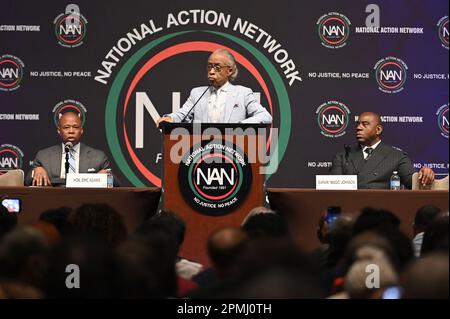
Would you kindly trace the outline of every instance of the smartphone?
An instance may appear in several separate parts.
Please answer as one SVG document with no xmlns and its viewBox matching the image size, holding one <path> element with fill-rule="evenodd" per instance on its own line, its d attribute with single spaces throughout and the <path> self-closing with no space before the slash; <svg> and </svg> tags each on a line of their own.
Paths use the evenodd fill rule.
<svg viewBox="0 0 450 319">
<path fill-rule="evenodd" d="M 392 286 L 385 289 L 382 295 L 382 299 L 401 299 L 402 295 L 402 288 L 398 286 Z"/>
<path fill-rule="evenodd" d="M 11 213 L 20 213 L 22 208 L 21 198 L 6 198 L 2 200 L 2 205 L 7 208 L 8 212 Z"/>
<path fill-rule="evenodd" d="M 327 222 L 330 227 L 334 222 L 341 214 L 341 207 L 337 206 L 329 206 L 327 210 Z"/>
</svg>

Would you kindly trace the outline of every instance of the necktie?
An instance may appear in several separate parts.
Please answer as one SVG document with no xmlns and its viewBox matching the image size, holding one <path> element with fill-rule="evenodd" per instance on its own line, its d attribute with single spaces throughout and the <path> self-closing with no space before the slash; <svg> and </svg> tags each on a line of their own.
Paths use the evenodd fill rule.
<svg viewBox="0 0 450 319">
<path fill-rule="evenodd" d="M 75 156 L 75 152 L 72 148 L 69 152 L 69 173 L 76 173 L 76 167 Z"/>
<path fill-rule="evenodd" d="M 367 155 L 367 156 L 365 160 L 368 160 L 370 157 L 374 149 L 370 147 L 368 147 L 363 151 L 368 154 Z"/>
<path fill-rule="evenodd" d="M 222 110 L 220 98 L 221 91 L 220 89 L 218 90 L 214 90 L 211 95 L 209 103 L 209 108 L 208 112 L 209 122 L 214 123 L 219 123 L 222 111 Z"/>
</svg>

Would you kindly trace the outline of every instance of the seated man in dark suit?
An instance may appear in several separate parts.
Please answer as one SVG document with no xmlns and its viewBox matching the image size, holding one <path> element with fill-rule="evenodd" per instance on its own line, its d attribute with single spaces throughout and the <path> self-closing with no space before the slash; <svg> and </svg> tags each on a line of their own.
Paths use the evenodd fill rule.
<svg viewBox="0 0 450 319">
<path fill-rule="evenodd" d="M 39 151 L 33 161 L 33 168 L 26 177 L 26 185 L 43 186 L 50 186 L 53 184 L 62 184 L 65 179 L 65 165 L 66 161 L 65 156 L 65 145 L 69 142 L 73 145 L 70 152 L 69 167 L 69 172 L 76 173 L 107 173 L 110 169 L 110 163 L 104 152 L 99 150 L 94 149 L 80 142 L 83 132 L 82 122 L 79 116 L 73 112 L 66 112 L 59 118 L 57 131 L 62 140 L 62 144 L 52 146 Z"/>
<path fill-rule="evenodd" d="M 410 159 L 404 151 L 381 142 L 381 137 L 383 129 L 380 117 L 378 114 L 371 112 L 365 112 L 360 115 L 356 125 L 356 138 L 359 144 L 352 147 L 347 146 L 345 151 L 337 154 L 334 159 L 329 173 L 339 175 L 358 175 L 358 189 L 389 189 L 390 178 L 395 170 L 398 172 L 402 183 L 406 188 L 411 189 L 412 185 L 412 176 L 415 171 Z M 422 167 L 419 173 L 419 181 L 425 185 L 431 184 L 434 180 L 434 173 L 431 168 L 426 167 Z"/>
</svg>

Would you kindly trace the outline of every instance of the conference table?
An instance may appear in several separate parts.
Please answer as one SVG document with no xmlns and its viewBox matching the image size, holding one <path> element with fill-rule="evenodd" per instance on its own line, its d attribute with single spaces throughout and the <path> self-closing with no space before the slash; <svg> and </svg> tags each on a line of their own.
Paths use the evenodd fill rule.
<svg viewBox="0 0 450 319">
<path fill-rule="evenodd" d="M 430 190 L 399 190 L 395 191 L 387 190 L 326 190 L 283 188 L 269 188 L 267 192 L 271 207 L 281 214 L 286 218 L 291 234 L 297 244 L 305 250 L 311 250 L 317 248 L 320 244 L 316 233 L 320 217 L 325 214 L 329 206 L 340 206 L 343 213 L 356 213 L 367 207 L 389 210 L 401 220 L 400 228 L 407 235 L 412 238 L 412 226 L 417 209 L 424 205 L 432 204 L 448 212 L 449 207 L 449 190 L 444 191 Z"/>
<path fill-rule="evenodd" d="M 161 191 L 159 188 L 135 188 L 129 187 L 107 188 L 76 188 L 54 187 L 0 187 L 0 198 L 20 198 L 22 202 L 22 210 L 18 215 L 18 224 L 25 224 L 33 223 L 39 220 L 39 217 L 42 212 L 49 209 L 53 209 L 65 206 L 74 209 L 85 203 L 107 203 L 117 210 L 122 216 L 128 231 L 131 232 L 138 226 L 156 213 L 160 201 Z"/>
<path fill-rule="evenodd" d="M 315 249 L 320 245 L 316 235 L 319 218 L 325 213 L 328 206 L 340 206 L 343 212 L 358 212 L 365 207 L 383 208 L 392 211 L 401 221 L 401 229 L 412 238 L 412 225 L 416 210 L 423 205 L 432 204 L 448 211 L 449 204 L 448 191 L 375 190 L 340 191 L 287 188 L 268 188 L 267 193 L 271 207 L 285 217 L 292 237 L 299 246 L 308 251 Z M 37 187 L 0 187 L 0 197 L 18 198 L 22 199 L 22 210 L 18 219 L 19 224 L 25 224 L 37 222 L 40 215 L 44 210 L 65 206 L 75 209 L 84 203 L 107 203 L 116 209 L 123 217 L 126 226 L 129 232 L 133 232 L 137 227 L 157 212 L 161 197 L 161 188 L 136 188 L 128 187 L 97 189 Z M 190 250 L 181 249 L 181 256 L 207 264 L 206 243 L 196 240 L 199 233 L 210 232 L 204 225 L 212 219 L 215 224 L 215 229 L 227 226 L 234 226 L 239 227 L 242 221 L 227 215 L 211 217 L 200 215 L 195 218 L 196 223 L 188 222 L 193 219 L 180 213 L 187 222 L 188 226 L 185 242 L 190 242 Z M 205 239 L 209 234 L 203 234 Z"/>
</svg>

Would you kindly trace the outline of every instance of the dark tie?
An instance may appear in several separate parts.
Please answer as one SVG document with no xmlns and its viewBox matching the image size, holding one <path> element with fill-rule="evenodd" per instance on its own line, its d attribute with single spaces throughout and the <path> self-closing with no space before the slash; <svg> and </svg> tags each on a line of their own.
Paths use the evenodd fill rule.
<svg viewBox="0 0 450 319">
<path fill-rule="evenodd" d="M 367 156 L 365 160 L 368 160 L 370 157 L 374 149 L 370 147 L 368 147 L 363 151 L 368 154 L 367 155 Z"/>
</svg>

